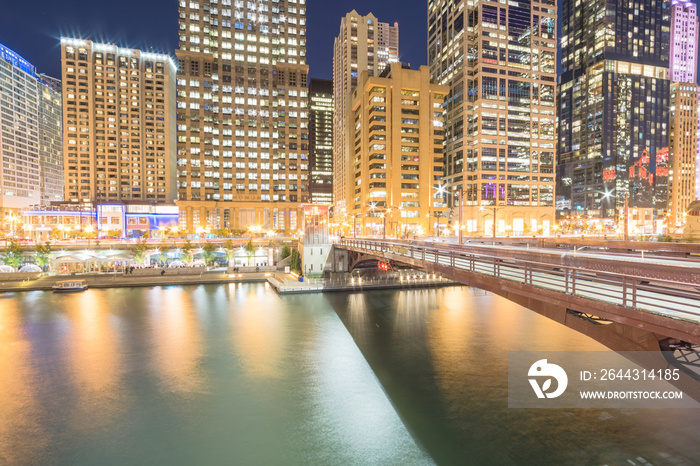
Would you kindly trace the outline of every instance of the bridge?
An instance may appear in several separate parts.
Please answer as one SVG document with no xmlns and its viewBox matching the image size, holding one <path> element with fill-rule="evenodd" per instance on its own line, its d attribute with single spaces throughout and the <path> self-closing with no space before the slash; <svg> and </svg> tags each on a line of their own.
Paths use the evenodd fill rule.
<svg viewBox="0 0 700 466">
<path fill-rule="evenodd" d="M 393 240 L 364 239 L 342 239 L 335 248 L 348 251 L 350 268 L 368 260 L 389 261 L 440 274 L 454 281 L 494 293 L 593 337 L 615 350 L 664 350 L 691 349 L 700 343 L 700 259 L 682 258 L 604 252 L 563 250 L 511 245 L 465 245 Z"/>
</svg>

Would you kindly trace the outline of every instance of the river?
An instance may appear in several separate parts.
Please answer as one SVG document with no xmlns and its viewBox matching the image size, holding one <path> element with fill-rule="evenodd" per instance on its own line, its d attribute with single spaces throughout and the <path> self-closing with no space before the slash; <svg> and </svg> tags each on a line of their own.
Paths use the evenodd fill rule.
<svg viewBox="0 0 700 466">
<path fill-rule="evenodd" d="M 645 464 L 697 464 L 700 417 L 696 411 L 508 409 L 507 405 L 507 352 L 514 350 L 605 350 L 601 344 L 497 296 L 464 287 L 421 290 L 279 296 L 266 284 L 232 284 L 226 285 L 89 290 L 78 294 L 57 295 L 45 291 L 0 295 L 0 463 L 15 464 L 456 464 Z"/>
</svg>

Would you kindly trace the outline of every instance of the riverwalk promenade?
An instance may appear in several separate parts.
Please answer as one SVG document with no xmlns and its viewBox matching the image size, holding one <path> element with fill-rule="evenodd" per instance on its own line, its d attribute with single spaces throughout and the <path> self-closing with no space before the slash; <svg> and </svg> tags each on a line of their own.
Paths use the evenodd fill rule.
<svg viewBox="0 0 700 466">
<path fill-rule="evenodd" d="M 177 269 L 155 269 L 135 269 L 132 274 L 118 273 L 89 273 L 65 275 L 44 275 L 33 279 L 29 278 L 22 280 L 3 280 L 0 275 L 0 292 L 18 292 L 44 290 L 52 290 L 53 285 L 58 281 L 73 280 L 83 280 L 87 283 L 89 288 L 146 287 L 151 286 L 165 286 L 211 284 L 247 282 L 265 282 L 269 273 L 264 272 L 228 273 L 227 269 L 216 269 L 209 271 L 203 268 L 199 270 L 193 269 L 185 270 L 186 274 Z"/>
<path fill-rule="evenodd" d="M 414 271 L 413 273 L 400 275 L 395 274 L 381 277 L 352 277 L 340 279 L 331 279 L 325 280 L 317 279 L 305 280 L 301 282 L 288 276 L 275 275 L 267 278 L 268 283 L 280 294 L 292 294 L 318 292 L 363 291 L 386 289 L 405 289 L 450 286 L 456 285 L 456 283 L 437 275 Z"/>
<path fill-rule="evenodd" d="M 84 280 L 90 288 L 110 288 L 189 285 L 268 282 L 279 294 L 348 291 L 365 291 L 379 289 L 402 289 L 448 286 L 456 284 L 442 277 L 415 271 L 401 275 L 392 275 L 381 277 L 349 277 L 345 279 L 306 279 L 301 283 L 295 275 L 271 270 L 233 272 L 232 269 L 221 268 L 210 270 L 203 268 L 188 268 L 176 269 L 148 268 L 146 269 L 135 269 L 130 273 L 88 273 L 47 275 L 43 274 L 25 274 L 23 278 L 10 280 L 0 274 L 0 293 L 6 292 L 51 291 L 56 282 L 70 280 Z"/>
</svg>

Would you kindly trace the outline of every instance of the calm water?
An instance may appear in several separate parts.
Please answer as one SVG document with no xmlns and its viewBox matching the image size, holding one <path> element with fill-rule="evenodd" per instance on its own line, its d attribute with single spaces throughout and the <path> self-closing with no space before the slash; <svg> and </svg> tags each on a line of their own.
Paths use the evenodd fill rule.
<svg viewBox="0 0 700 466">
<path fill-rule="evenodd" d="M 507 408 L 507 351 L 512 350 L 604 350 L 600 344 L 503 299 L 464 288 L 279 297 L 267 285 L 241 285 L 94 290 L 68 296 L 42 292 L 0 296 L 0 463 L 17 464 L 329 464 L 624 464 L 641 457 L 652 464 L 698 464 L 700 415 L 693 411 L 627 410 L 516 410 Z"/>
</svg>

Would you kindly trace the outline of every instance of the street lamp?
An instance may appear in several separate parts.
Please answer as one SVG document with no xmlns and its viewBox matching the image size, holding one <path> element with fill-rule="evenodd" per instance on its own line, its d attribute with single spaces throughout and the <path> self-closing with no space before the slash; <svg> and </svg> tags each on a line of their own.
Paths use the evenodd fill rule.
<svg viewBox="0 0 700 466">
<path fill-rule="evenodd" d="M 386 240 L 386 212 L 382 212 L 381 216 L 383 219 L 383 240 Z"/>
<path fill-rule="evenodd" d="M 624 220 L 624 241 L 629 241 L 629 194 L 625 192 L 624 199 L 624 212 L 623 210 L 624 217 L 623 222 Z M 603 196 L 606 199 L 612 197 L 616 197 L 610 192 L 606 190 Z"/>
<path fill-rule="evenodd" d="M 88 249 L 90 246 L 91 235 L 93 231 L 93 227 L 90 223 L 85 229 L 86 235 L 87 233 L 88 243 Z"/>
<path fill-rule="evenodd" d="M 483 211 L 486 209 L 492 210 L 493 214 L 492 236 L 495 240 L 496 236 L 496 214 L 499 209 L 499 208 L 495 206 L 489 207 L 481 206 L 478 211 Z"/>
<path fill-rule="evenodd" d="M 389 206 L 385 211 L 387 215 L 393 215 L 394 211 L 398 212 L 399 216 L 399 220 L 397 220 L 397 228 L 395 231 L 393 228 L 393 223 L 395 222 L 393 222 L 390 217 L 389 223 L 390 227 L 394 233 L 394 235 L 398 240 L 400 233 L 400 217 L 403 207 L 401 206 Z"/>
<path fill-rule="evenodd" d="M 11 213 L 10 213 L 8 217 L 7 218 L 6 223 L 9 223 L 11 228 L 11 237 L 14 238 L 15 234 L 15 224 L 18 219 L 18 217 Z"/>
</svg>

